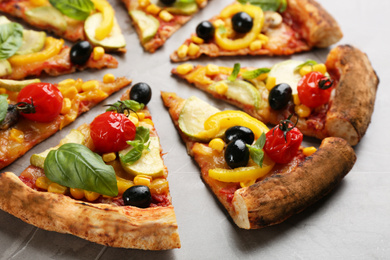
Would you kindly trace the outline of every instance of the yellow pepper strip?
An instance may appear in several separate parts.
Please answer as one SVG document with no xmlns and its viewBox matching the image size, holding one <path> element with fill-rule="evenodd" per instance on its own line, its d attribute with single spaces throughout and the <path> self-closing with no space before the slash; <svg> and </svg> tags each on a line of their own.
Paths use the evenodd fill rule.
<svg viewBox="0 0 390 260">
<path fill-rule="evenodd" d="M 217 180 L 223 182 L 241 182 L 245 183 L 251 180 L 255 180 L 264 176 L 270 172 L 275 164 L 268 156 L 265 156 L 262 167 L 257 165 L 245 167 L 241 167 L 233 169 L 228 169 L 218 168 L 209 170 L 209 177 Z"/>
<path fill-rule="evenodd" d="M 263 132 L 265 133 L 269 131 L 268 127 L 265 124 L 258 120 L 241 111 L 226 110 L 226 111 L 219 112 L 211 116 L 205 121 L 204 126 L 205 131 L 199 133 L 194 137 L 204 139 L 213 138 L 224 133 L 226 129 L 227 129 L 233 126 L 243 126 L 247 127 L 252 130 L 255 136 L 255 139 L 258 139 Z"/>
<path fill-rule="evenodd" d="M 237 4 L 231 5 L 227 7 L 221 12 L 220 17 L 226 19 L 231 17 L 235 14 L 239 12 L 245 12 L 249 14 L 253 19 L 253 26 L 250 32 L 249 32 L 242 38 L 237 39 L 233 40 L 232 39 L 228 39 L 226 34 L 221 32 L 221 30 L 217 29 L 215 31 L 215 40 L 218 45 L 222 48 L 226 50 L 236 50 L 246 48 L 255 40 L 260 33 L 264 22 L 264 14 L 261 8 L 256 6 L 250 5 L 242 5 L 238 3 Z"/>
<path fill-rule="evenodd" d="M 114 10 L 110 4 L 105 0 L 92 0 L 97 10 L 102 13 L 103 16 L 103 20 L 99 27 L 96 29 L 95 34 L 95 38 L 100 41 L 107 37 L 111 32 L 114 25 L 114 14 L 115 14 Z"/>
<path fill-rule="evenodd" d="M 20 66 L 29 64 L 35 62 L 40 61 L 44 61 L 58 54 L 61 50 L 64 44 L 64 40 L 62 39 L 59 40 L 52 37 L 47 37 L 45 43 L 44 49 L 38 52 L 24 55 L 15 55 L 9 58 L 8 60 L 11 64 L 13 66 Z"/>
</svg>

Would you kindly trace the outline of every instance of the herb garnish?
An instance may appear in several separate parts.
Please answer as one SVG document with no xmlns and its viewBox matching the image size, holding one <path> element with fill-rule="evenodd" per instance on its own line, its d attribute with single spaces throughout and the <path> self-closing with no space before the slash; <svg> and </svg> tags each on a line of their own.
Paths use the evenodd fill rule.
<svg viewBox="0 0 390 260">
<path fill-rule="evenodd" d="M 134 163 L 141 158 L 143 150 L 145 150 L 149 151 L 149 147 L 150 143 L 149 140 L 150 136 L 150 132 L 149 128 L 141 126 L 136 128 L 136 134 L 135 139 L 131 141 L 127 141 L 127 144 L 131 145 L 132 147 L 130 151 L 124 155 L 120 155 L 120 159 L 122 162 L 130 164 L 130 165 Z"/>
</svg>

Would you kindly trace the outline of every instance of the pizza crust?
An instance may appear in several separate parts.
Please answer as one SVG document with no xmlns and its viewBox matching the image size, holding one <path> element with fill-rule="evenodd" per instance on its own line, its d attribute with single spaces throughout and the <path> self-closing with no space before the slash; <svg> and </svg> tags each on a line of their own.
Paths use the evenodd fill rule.
<svg viewBox="0 0 390 260">
<path fill-rule="evenodd" d="M 25 222 L 46 230 L 71 234 L 99 244 L 115 247 L 134 248 L 149 250 L 163 250 L 175 248 L 179 248 L 180 244 L 176 221 L 173 206 L 163 207 L 157 207 L 144 209 L 128 206 L 119 207 L 107 204 L 97 204 L 79 201 L 73 199 L 64 195 L 45 192 L 36 191 L 25 185 L 15 174 L 8 172 L 0 174 L 0 208 L 5 211 L 19 218 Z"/>
</svg>

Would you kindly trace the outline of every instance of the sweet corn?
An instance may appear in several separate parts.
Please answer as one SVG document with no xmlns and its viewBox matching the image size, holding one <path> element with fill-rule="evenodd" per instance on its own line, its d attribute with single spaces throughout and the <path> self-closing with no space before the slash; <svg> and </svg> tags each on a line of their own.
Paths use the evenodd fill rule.
<svg viewBox="0 0 390 260">
<path fill-rule="evenodd" d="M 198 154 L 207 156 L 211 156 L 213 153 L 213 149 L 203 144 L 197 143 L 196 142 L 192 149 L 192 151 L 194 154 Z"/>
<path fill-rule="evenodd" d="M 96 46 L 93 50 L 93 59 L 96 61 L 102 59 L 105 53 L 105 52 L 104 48 L 103 48 L 99 46 L 97 48 Z"/>
<path fill-rule="evenodd" d="M 179 58 L 185 58 L 187 56 L 188 52 L 188 46 L 184 44 L 182 45 L 178 48 L 177 53 Z"/>
<path fill-rule="evenodd" d="M 61 110 L 61 114 L 64 115 L 68 113 L 69 113 L 69 112 L 71 108 L 71 100 L 68 98 L 64 98 L 63 101 L 62 109 Z"/>
<path fill-rule="evenodd" d="M 144 123 L 149 125 L 154 126 L 154 124 L 152 120 L 148 118 L 147 118 L 143 120 Z"/>
<path fill-rule="evenodd" d="M 224 95 L 228 90 L 228 85 L 224 82 L 219 82 L 215 87 L 216 92 L 221 95 Z"/>
<path fill-rule="evenodd" d="M 115 76 L 113 74 L 109 73 L 108 73 L 104 75 L 103 78 L 103 83 L 114 83 L 115 81 Z"/>
<path fill-rule="evenodd" d="M 151 14 L 156 15 L 161 11 L 161 8 L 155 5 L 155 4 L 151 4 L 146 7 L 146 11 Z"/>
<path fill-rule="evenodd" d="M 109 153 L 106 153 L 102 155 L 102 158 L 104 162 L 111 162 L 115 160 L 116 158 L 116 154 L 113 152 Z"/>
<path fill-rule="evenodd" d="M 91 91 L 85 92 L 80 94 L 82 100 L 92 101 L 95 102 L 99 102 L 108 97 L 108 94 L 103 91 L 99 89 L 96 89 Z"/>
<path fill-rule="evenodd" d="M 240 182 L 240 186 L 243 188 L 248 187 L 254 184 L 256 181 L 254 178 L 253 180 L 249 180 L 244 182 Z"/>
<path fill-rule="evenodd" d="M 220 138 L 216 138 L 212 139 L 209 143 L 209 147 L 210 147 L 214 150 L 219 151 L 217 152 L 222 152 L 225 146 L 225 142 Z"/>
<path fill-rule="evenodd" d="M 135 116 L 132 115 L 134 114 L 130 114 L 128 117 L 131 122 L 136 126 L 140 125 L 139 124 L 139 119 Z"/>
<path fill-rule="evenodd" d="M 84 198 L 84 190 L 76 188 L 70 188 L 70 193 L 72 197 L 76 199 L 80 199 Z"/>
<path fill-rule="evenodd" d="M 188 55 L 190 56 L 194 56 L 199 52 L 200 48 L 199 46 L 193 43 L 190 43 L 189 47 L 188 48 Z"/>
<path fill-rule="evenodd" d="M 5 94 L 6 93 L 6 89 L 4 88 L 0 88 L 0 94 Z"/>
<path fill-rule="evenodd" d="M 201 38 L 195 35 L 192 35 L 191 38 L 192 42 L 196 43 L 197 44 L 203 44 L 204 42 L 205 41 Z"/>
<path fill-rule="evenodd" d="M 24 141 L 24 133 L 20 130 L 14 128 L 10 130 L 9 139 L 16 142 L 21 143 Z"/>
<path fill-rule="evenodd" d="M 43 6 L 48 4 L 48 0 L 30 0 L 30 3 L 35 6 Z"/>
<path fill-rule="evenodd" d="M 294 111 L 295 109 L 295 112 L 299 117 L 304 118 L 309 116 L 311 112 L 311 109 L 305 105 L 303 104 L 299 104 L 301 105 L 295 106 Z"/>
<path fill-rule="evenodd" d="M 273 86 L 274 87 L 276 83 L 276 78 L 274 77 L 269 77 L 267 78 L 266 87 L 269 91 L 272 90 Z"/>
<path fill-rule="evenodd" d="M 149 187 L 151 183 L 152 178 L 150 176 L 144 175 L 138 175 L 134 178 L 133 183 L 134 181 L 134 185 L 144 185 Z"/>
<path fill-rule="evenodd" d="M 327 68 L 326 68 L 325 64 L 315 64 L 317 65 L 313 65 L 313 71 L 316 71 L 321 73 L 324 74 L 327 72 Z"/>
<path fill-rule="evenodd" d="M 314 147 L 307 147 L 302 150 L 302 151 L 305 156 L 310 156 L 316 152 L 318 150 Z"/>
<path fill-rule="evenodd" d="M 212 76 L 217 75 L 220 71 L 219 66 L 212 64 L 208 64 L 206 67 L 206 75 L 208 76 Z"/>
<path fill-rule="evenodd" d="M 262 41 L 260 40 L 256 40 L 252 42 L 251 43 L 249 47 L 251 51 L 255 51 L 261 49 L 262 47 Z"/>
<path fill-rule="evenodd" d="M 82 87 L 83 83 L 84 83 L 82 79 L 77 79 L 74 85 L 79 93 L 80 92 L 82 91 Z"/>
<path fill-rule="evenodd" d="M 77 82 L 73 79 L 66 79 L 58 83 L 58 87 L 68 87 L 72 86 Z"/>
<path fill-rule="evenodd" d="M 46 176 L 43 176 L 39 177 L 36 181 L 35 185 L 39 188 L 41 189 L 48 190 L 49 185 L 52 184 L 52 180 L 51 182 Z"/>
<path fill-rule="evenodd" d="M 215 28 L 219 28 L 221 26 L 225 26 L 225 22 L 223 20 L 219 19 L 218 19 L 214 21 L 213 24 Z"/>
<path fill-rule="evenodd" d="M 144 8 L 150 4 L 150 0 L 138 0 L 138 3 L 141 8 Z"/>
<path fill-rule="evenodd" d="M 313 71 L 313 66 L 309 66 L 310 65 L 306 66 L 303 66 L 299 71 L 300 75 L 303 76 L 304 76 L 309 73 Z"/>
<path fill-rule="evenodd" d="M 168 22 L 172 20 L 174 18 L 172 14 L 171 14 L 167 11 L 166 10 L 162 10 L 159 14 L 159 16 L 163 21 Z"/>
<path fill-rule="evenodd" d="M 92 191 L 88 191 L 84 190 L 84 194 L 85 198 L 89 201 L 94 201 L 100 197 L 100 194 Z"/>
<path fill-rule="evenodd" d="M 169 192 L 169 185 L 167 180 L 166 179 L 158 178 L 154 180 L 153 180 L 150 185 L 149 188 L 151 192 L 151 193 L 156 194 L 165 194 Z"/>
<path fill-rule="evenodd" d="M 133 186 L 134 186 L 134 185 L 133 181 L 121 178 L 117 176 L 116 179 L 117 177 L 118 194 L 122 194 L 129 188 Z"/>
<path fill-rule="evenodd" d="M 59 89 L 62 94 L 64 98 L 67 98 L 71 100 L 75 98 L 75 97 L 78 93 L 78 91 L 76 87 L 74 86 L 70 86 L 72 87 L 59 87 Z"/>
<path fill-rule="evenodd" d="M 301 104 L 300 101 L 298 94 L 293 94 L 293 101 L 295 105 L 300 105 Z"/>
<path fill-rule="evenodd" d="M 61 194 L 65 194 L 67 192 L 68 188 L 57 183 L 53 183 L 55 182 L 51 183 L 48 187 L 47 191 L 53 193 Z"/>
<path fill-rule="evenodd" d="M 262 42 L 260 43 L 264 44 L 268 43 L 269 39 L 268 36 L 267 36 L 263 34 L 260 34 L 256 37 Z"/>
<path fill-rule="evenodd" d="M 88 81 L 84 83 L 83 83 L 81 87 L 84 92 L 86 92 L 97 89 L 99 85 L 99 82 L 96 80 L 91 80 L 89 81 Z"/>
<path fill-rule="evenodd" d="M 187 74 L 194 69 L 193 65 L 188 63 L 184 63 L 186 64 L 182 64 L 178 66 L 177 67 L 176 69 L 178 74 L 182 75 L 186 75 Z"/>
</svg>

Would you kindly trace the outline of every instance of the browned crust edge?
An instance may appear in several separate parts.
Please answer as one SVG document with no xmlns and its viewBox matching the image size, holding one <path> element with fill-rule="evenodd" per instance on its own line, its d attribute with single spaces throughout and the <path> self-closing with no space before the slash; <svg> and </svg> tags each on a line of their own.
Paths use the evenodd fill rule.
<svg viewBox="0 0 390 260">
<path fill-rule="evenodd" d="M 344 140 L 340 138 L 331 137 L 323 140 L 321 145 L 317 152 L 307 158 L 301 163 L 290 173 L 274 175 L 247 188 L 240 189 L 235 192 L 233 200 L 234 210 L 233 218 L 237 225 L 242 228 L 251 229 L 256 229 L 280 223 L 294 214 L 298 213 L 314 203 L 327 194 L 333 189 L 352 168 L 356 160 L 356 156 L 351 146 Z"/>
<path fill-rule="evenodd" d="M 9 172 L 0 174 L 0 208 L 28 223 L 46 230 L 71 234 L 96 243 L 114 247 L 133 248 L 149 250 L 163 250 L 176 248 L 180 248 L 180 244 L 175 215 L 172 206 L 166 207 L 158 207 L 143 209 L 127 206 L 122 207 L 105 204 L 96 204 L 74 200 L 67 196 L 53 193 L 35 191 L 27 186 L 14 174 Z"/>
</svg>

